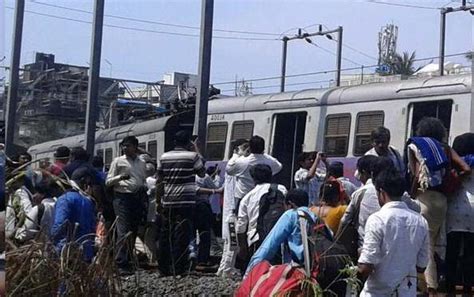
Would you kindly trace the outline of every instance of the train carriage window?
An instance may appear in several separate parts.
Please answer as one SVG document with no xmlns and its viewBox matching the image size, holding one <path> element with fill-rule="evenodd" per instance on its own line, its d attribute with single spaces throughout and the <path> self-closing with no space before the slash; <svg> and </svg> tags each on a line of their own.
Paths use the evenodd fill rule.
<svg viewBox="0 0 474 297">
<path fill-rule="evenodd" d="M 140 143 L 139 142 L 138 148 L 142 149 L 142 150 L 146 151 L 146 143 L 144 142 Z"/>
<path fill-rule="evenodd" d="M 225 121 L 220 123 L 211 123 L 208 125 L 208 129 L 206 146 L 207 160 L 212 161 L 223 160 L 224 157 L 227 134 L 228 125 Z"/>
<path fill-rule="evenodd" d="M 98 149 L 96 152 L 96 154 L 97 156 L 101 156 L 103 159 L 104 154 L 104 150 L 103 149 Z"/>
<path fill-rule="evenodd" d="M 384 111 L 372 111 L 370 112 L 362 112 L 357 115 L 355 135 L 354 148 L 353 152 L 354 156 L 361 156 L 366 152 L 371 149 L 371 141 L 370 137 L 372 130 L 379 126 L 383 126 L 384 122 Z"/>
<path fill-rule="evenodd" d="M 232 126 L 232 130 L 230 146 L 229 154 L 232 155 L 232 143 L 236 140 L 241 139 L 245 139 L 249 140 L 253 135 L 254 123 L 253 121 L 235 121 Z"/>
<path fill-rule="evenodd" d="M 113 150 L 112 148 L 109 148 L 105 149 L 105 155 L 104 164 L 106 168 L 109 168 L 111 163 L 113 159 Z"/>
<path fill-rule="evenodd" d="M 340 114 L 336 115 L 331 115 L 327 116 L 326 121 L 325 137 L 324 146 L 324 150 L 327 155 L 331 157 L 339 157 L 346 156 L 348 147 L 350 130 L 350 126 L 351 118 L 350 114 Z"/>
<path fill-rule="evenodd" d="M 147 150 L 151 155 L 153 159 L 157 159 L 157 141 L 155 140 L 148 142 L 148 148 Z"/>
</svg>

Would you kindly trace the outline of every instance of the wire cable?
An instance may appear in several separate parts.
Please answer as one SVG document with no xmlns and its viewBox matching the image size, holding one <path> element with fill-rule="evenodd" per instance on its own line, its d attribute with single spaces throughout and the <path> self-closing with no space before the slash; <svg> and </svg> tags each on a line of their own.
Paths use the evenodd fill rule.
<svg viewBox="0 0 474 297">
<path fill-rule="evenodd" d="M 366 2 L 371 3 L 385 5 L 402 7 L 411 8 L 423 9 L 432 10 L 439 10 L 439 8 L 432 7 L 408 4 L 395 3 L 378 1 L 376 0 L 366 0 Z"/>
</svg>

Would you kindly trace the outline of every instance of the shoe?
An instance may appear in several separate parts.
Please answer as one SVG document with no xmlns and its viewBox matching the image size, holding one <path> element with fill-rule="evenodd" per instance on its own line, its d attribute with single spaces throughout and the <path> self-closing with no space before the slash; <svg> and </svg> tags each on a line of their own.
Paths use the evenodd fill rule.
<svg viewBox="0 0 474 297">
<path fill-rule="evenodd" d="M 212 264 L 211 262 L 208 262 L 204 263 L 198 263 L 195 267 L 195 271 L 199 272 L 210 273 L 216 273 L 219 267 L 219 265 L 217 264 Z"/>
</svg>

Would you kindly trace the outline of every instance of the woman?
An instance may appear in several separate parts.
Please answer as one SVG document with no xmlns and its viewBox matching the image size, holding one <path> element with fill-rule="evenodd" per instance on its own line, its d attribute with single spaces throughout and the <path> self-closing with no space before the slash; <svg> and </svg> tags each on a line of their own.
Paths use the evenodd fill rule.
<svg viewBox="0 0 474 297">
<path fill-rule="evenodd" d="M 463 246 L 462 269 L 462 277 L 464 289 L 463 296 L 472 296 L 471 288 L 473 284 L 474 276 L 474 176 L 470 175 L 463 178 L 461 187 L 448 203 L 447 218 L 446 217 L 447 239 L 446 264 L 447 264 L 447 290 L 448 296 L 454 296 L 455 292 L 456 277 L 456 273 L 459 255 Z M 453 144 L 453 148 L 464 160 L 469 165 L 471 169 L 474 168 L 474 133 L 466 133 L 455 138 Z"/>
<path fill-rule="evenodd" d="M 438 277 L 436 263 L 434 259 L 435 248 L 440 238 L 442 231 L 442 227 L 445 222 L 447 209 L 447 197 L 443 192 L 442 181 L 447 173 L 447 169 L 439 170 L 433 170 L 442 162 L 439 160 L 447 159 L 450 163 L 451 167 L 457 169 L 459 175 L 469 175 L 471 170 L 469 166 L 463 161 L 455 151 L 446 144 L 446 129 L 440 119 L 427 117 L 422 119 L 416 127 L 415 138 L 410 138 L 407 147 L 408 168 L 412 178 L 412 184 L 411 192 L 412 196 L 419 200 L 421 205 L 421 213 L 428 223 L 429 228 L 431 249 L 430 250 L 430 259 L 425 272 L 425 275 L 429 296 L 436 296 L 438 285 Z"/>
<path fill-rule="evenodd" d="M 320 206 L 315 206 L 310 209 L 315 214 L 320 218 L 324 220 L 325 223 L 332 231 L 334 235 L 337 231 L 341 220 L 345 212 L 347 205 L 343 205 L 345 194 L 342 186 L 340 182 L 334 179 L 326 181 L 321 187 L 320 192 L 320 199 L 321 203 Z"/>
</svg>

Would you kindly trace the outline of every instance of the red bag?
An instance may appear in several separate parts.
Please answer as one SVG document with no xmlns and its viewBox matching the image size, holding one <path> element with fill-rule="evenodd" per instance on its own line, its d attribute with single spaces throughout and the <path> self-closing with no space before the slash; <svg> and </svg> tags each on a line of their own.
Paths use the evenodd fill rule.
<svg viewBox="0 0 474 297">
<path fill-rule="evenodd" d="M 444 177 L 443 178 L 441 186 L 441 190 L 445 195 L 450 196 L 456 192 L 461 186 L 461 180 L 455 169 L 453 168 L 452 163 L 452 158 L 451 149 L 452 148 L 449 147 L 445 148 L 448 160 L 448 165 L 446 169 L 447 170 Z"/>
<path fill-rule="evenodd" d="M 289 264 L 276 265 L 272 266 L 268 261 L 262 261 L 253 268 L 242 282 L 235 293 L 234 297 L 243 297 L 290 296 L 304 296 L 304 292 L 302 286 L 302 281 L 306 279 L 306 281 L 316 284 L 316 280 L 306 278 L 304 270 Z"/>
</svg>

